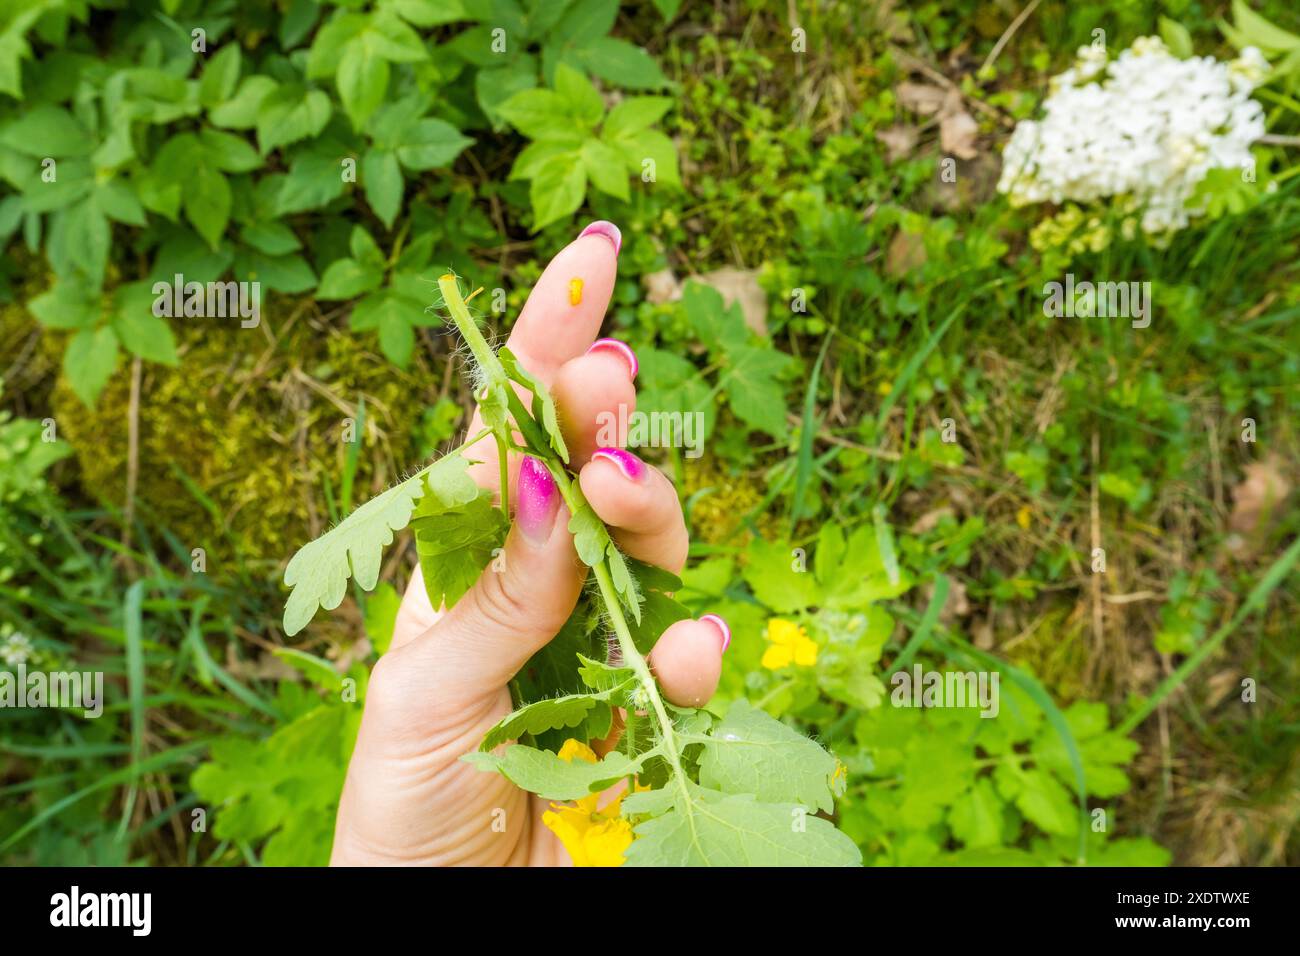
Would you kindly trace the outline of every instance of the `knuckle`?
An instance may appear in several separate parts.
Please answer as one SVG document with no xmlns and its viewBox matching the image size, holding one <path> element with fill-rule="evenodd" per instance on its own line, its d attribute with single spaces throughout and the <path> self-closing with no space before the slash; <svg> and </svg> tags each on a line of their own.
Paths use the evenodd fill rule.
<svg viewBox="0 0 1300 956">
<path fill-rule="evenodd" d="M 492 629 L 530 634 L 543 628 L 546 622 L 540 621 L 537 609 L 520 593 L 522 589 L 512 574 L 508 572 L 483 575 L 471 592 L 475 613 L 484 625 Z"/>
</svg>

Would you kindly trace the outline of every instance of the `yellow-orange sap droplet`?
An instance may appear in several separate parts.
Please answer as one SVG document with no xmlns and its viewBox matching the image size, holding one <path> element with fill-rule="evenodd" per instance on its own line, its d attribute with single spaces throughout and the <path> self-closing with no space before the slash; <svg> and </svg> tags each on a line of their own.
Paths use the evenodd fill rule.
<svg viewBox="0 0 1300 956">
<path fill-rule="evenodd" d="M 579 278 L 570 279 L 569 288 L 569 300 L 571 305 L 575 306 L 581 303 L 583 290 L 583 280 Z"/>
</svg>

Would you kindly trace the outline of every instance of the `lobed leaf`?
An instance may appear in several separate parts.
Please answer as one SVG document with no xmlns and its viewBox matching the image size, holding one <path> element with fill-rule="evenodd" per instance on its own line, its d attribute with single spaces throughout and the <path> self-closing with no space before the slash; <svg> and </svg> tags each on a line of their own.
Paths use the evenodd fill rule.
<svg viewBox="0 0 1300 956">
<path fill-rule="evenodd" d="M 830 783 L 838 765 L 837 760 L 816 743 L 762 711 L 754 708 L 743 698 L 733 703 L 724 719 L 703 743 L 703 753 L 700 759 L 700 782 L 703 786 L 734 794 L 750 794 L 765 802 L 792 801 L 817 810 L 832 811 L 834 806 Z"/>
<path fill-rule="evenodd" d="M 670 811 L 639 824 L 634 831 L 636 837 L 624 855 L 628 866 L 855 866 L 861 863 L 860 851 L 849 837 L 797 804 L 759 802 L 751 795 L 724 795 L 692 788 L 692 800 L 684 807 L 680 798 Z M 642 801 L 632 807 L 644 807 L 649 801 Z"/>
<path fill-rule="evenodd" d="M 479 751 L 468 754 L 461 759 L 483 770 L 495 770 L 521 788 L 548 800 L 575 800 L 606 788 L 626 777 L 635 774 L 643 759 L 633 760 L 616 750 L 594 764 L 579 760 L 565 761 L 550 752 L 517 744 L 509 746 L 501 755 Z"/>
</svg>

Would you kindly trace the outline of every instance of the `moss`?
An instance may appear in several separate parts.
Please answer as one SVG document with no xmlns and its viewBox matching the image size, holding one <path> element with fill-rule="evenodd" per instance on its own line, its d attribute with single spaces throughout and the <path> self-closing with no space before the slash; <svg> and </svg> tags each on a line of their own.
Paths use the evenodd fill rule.
<svg viewBox="0 0 1300 956">
<path fill-rule="evenodd" d="M 682 500 L 689 503 L 689 522 L 692 538 L 703 543 L 743 546 L 752 539 L 752 533 L 742 521 L 762 503 L 761 482 L 739 478 L 723 468 L 717 456 L 707 455 L 686 465 L 679 480 L 679 493 Z M 773 539 L 780 537 L 779 520 L 771 508 L 753 516 L 752 523 L 764 538 Z"/>
<path fill-rule="evenodd" d="M 358 399 L 365 398 L 366 430 L 354 483 L 353 502 L 364 500 L 416 466 L 416 422 L 433 393 L 420 386 L 441 379 L 420 362 L 409 374 L 399 371 L 372 350 L 373 341 L 330 326 L 309 302 L 268 301 L 263 315 L 290 316 L 299 308 L 299 317 L 279 324 L 280 341 L 271 345 L 268 328 L 246 329 L 201 319 L 187 328 L 174 323 L 182 359 L 176 369 L 147 363 L 142 368 L 135 503 L 141 517 L 172 532 L 185 549 L 205 548 L 209 573 L 218 574 L 238 555 L 246 562 L 276 565 L 330 524 L 324 486 L 337 496 L 346 457 L 345 420 L 356 415 Z M 108 505 L 123 507 L 127 490 L 131 371 L 124 361 L 93 409 L 84 408 L 63 379 L 56 384 L 51 400 L 61 432 L 74 446 L 86 490 Z"/>
<path fill-rule="evenodd" d="M 1063 706 L 1089 695 L 1085 682 L 1089 661 L 1088 643 L 1081 621 L 1070 622 L 1070 608 L 1057 608 L 1046 613 L 1031 632 L 1001 650 L 1012 663 L 1026 668 L 1033 673 Z"/>
</svg>

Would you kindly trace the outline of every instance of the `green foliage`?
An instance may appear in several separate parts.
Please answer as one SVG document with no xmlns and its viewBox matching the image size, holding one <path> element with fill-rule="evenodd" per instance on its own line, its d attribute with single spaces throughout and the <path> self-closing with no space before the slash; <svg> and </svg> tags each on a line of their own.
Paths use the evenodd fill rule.
<svg viewBox="0 0 1300 956">
<path fill-rule="evenodd" d="M 41 0 L 0 15 L 0 183 L 13 192 L 0 198 L 0 243 L 20 234 L 29 252 L 44 251 L 56 280 L 46 294 L 33 298 L 32 311 L 45 328 L 69 330 L 63 372 L 85 404 L 93 405 L 127 353 L 155 363 L 176 364 L 174 333 L 144 297 L 156 282 L 256 281 L 264 292 L 303 293 L 315 288 L 320 300 L 354 300 L 350 327 L 377 335 L 382 353 L 401 368 L 411 363 L 417 327 L 429 325 L 427 269 L 439 240 L 453 254 L 475 215 L 437 229 L 428 227 L 426 198 L 458 183 L 448 169 L 484 128 L 501 122 L 501 105 L 545 80 L 595 98 L 595 125 L 605 110 L 586 74 L 623 86 L 647 89 L 667 84 L 655 61 L 635 44 L 608 35 L 619 11 L 618 0 L 507 3 L 370 0 L 342 5 L 286 4 L 264 10 L 213 0 L 130 6 L 118 15 L 113 46 L 101 57 L 92 56 L 85 4 Z M 589 152 L 596 186 L 628 199 L 625 165 L 656 158 L 664 183 L 677 183 L 675 151 L 665 136 L 649 127 L 672 105 L 668 99 L 632 98 L 614 108 Z M 582 189 L 536 221 L 539 228 L 577 211 L 584 197 Z M 33 45 L 67 45 L 57 55 L 32 57 Z M 352 239 L 346 252 L 336 237 L 348 229 Z"/>
<path fill-rule="evenodd" d="M 1288 145 L 1258 143 L 1256 180 L 1212 169 L 1191 198 L 1207 216 L 1160 248 L 1126 236 L 1124 220 L 1069 204 L 1044 221 L 994 196 L 1003 116 L 1029 117 L 1046 81 L 1098 25 L 1097 4 L 1041 5 L 978 77 L 958 78 L 949 64 L 983 60 L 1017 11 L 966 0 L 894 11 L 880 29 L 862 29 L 860 4 L 821 4 L 793 74 L 784 5 L 626 5 L 606 0 L 364 0 L 338 4 L 23 0 L 0 9 L 0 344 L 10 382 L 0 436 L 0 653 L 43 666 L 104 669 L 107 713 L 97 722 L 53 710 L 0 714 L 0 854 L 38 865 L 323 863 L 359 706 L 340 693 L 388 648 L 401 596 L 388 582 L 362 588 L 394 526 L 408 527 L 434 602 L 453 603 L 489 562 L 508 524 L 484 494 L 447 504 L 426 489 L 374 505 L 377 525 L 355 537 L 340 515 L 446 447 L 466 415 L 470 380 L 450 368 L 431 314 L 433 264 L 449 263 L 506 292 L 507 308 L 480 323 L 504 333 L 551 252 L 575 233 L 567 208 L 618 221 L 625 238 L 607 331 L 637 349 L 640 410 L 704 413 L 705 457 L 650 451 L 680 487 L 694 548 L 682 579 L 625 558 L 590 512 L 574 509 L 584 555 L 609 573 L 610 594 L 588 587 L 565 628 L 520 671 L 512 689 L 522 709 L 487 740 L 485 763 L 555 793 L 577 794 L 634 768 L 642 786 L 622 806 L 639 830 L 628 863 L 758 862 L 1041 865 L 1294 860 L 1294 702 L 1271 695 L 1249 711 L 1196 670 L 1254 675 L 1264 690 L 1296 684 L 1292 551 L 1269 563 L 1297 528 L 1295 508 L 1269 514 L 1246 555 L 1221 546 L 1243 466 L 1279 456 L 1283 475 L 1296 457 L 1295 245 L 1300 199 Z M 1223 9 L 1141 1 L 1103 11 L 1110 46 L 1158 31 L 1179 54 L 1259 46 L 1274 70 L 1258 97 L 1282 141 L 1296 134 L 1296 18 L 1280 0 Z M 646 710 L 634 669 L 607 664 L 615 608 L 642 657 L 671 621 L 719 612 L 733 632 L 718 696 L 706 711 Z M 1140 335 L 1124 322 L 1043 318 L 1041 287 L 1064 274 L 1153 280 L 1154 324 Z M 919 78 L 898 48 L 959 80 L 964 106 L 979 123 L 978 154 L 945 183 L 936 124 L 900 105 L 899 84 Z M 998 670 L 1004 695 L 999 715 L 894 705 L 889 676 L 918 662 L 931 671 Z M 248 333 L 210 318 L 154 315 L 154 282 L 259 281 L 266 326 Z M 334 537 L 298 561 L 297 622 L 349 590 L 357 605 L 278 646 L 276 574 L 285 554 L 324 522 Z M 704 283 L 721 266 L 750 269 L 767 301 L 762 332 Z M 601 738 L 630 702 L 622 744 L 596 771 L 555 759 L 565 740 Z M 1251 826 L 1225 828 L 1199 781 L 1238 780 Z M 511 366 L 550 461 L 565 458 L 544 394 Z M 774 621 L 817 647 L 812 664 L 767 655 Z M 362 401 L 371 421 L 356 444 L 336 442 L 338 410 Z M 1094 519 L 1111 564 L 1094 598 L 1089 554 Z M 669 301 L 646 288 L 665 270 L 692 279 Z M 137 405 L 127 378 L 135 357 L 144 360 Z M 488 403 L 501 422 L 512 414 L 501 390 Z M 666 726 L 677 743 L 681 774 L 667 761 Z M 1258 444 L 1239 440 L 1242 419 L 1258 423 Z M 191 831 L 191 812 L 209 811 L 208 833 Z M 191 570 L 195 546 L 207 549 L 208 573 Z M 1142 721 L 1160 706 L 1165 740 Z M 1149 801 L 1168 783 L 1188 800 Z M 770 738 L 798 759 L 769 758 Z M 1168 747 L 1167 778 L 1149 768 Z"/>
<path fill-rule="evenodd" d="M 523 89 L 498 106 L 500 115 L 533 142 L 519 154 L 509 176 L 529 181 L 534 225 L 538 229 L 572 215 L 585 201 L 588 182 L 598 190 L 625 201 L 629 200 L 628 175 L 637 175 L 647 182 L 660 182 L 671 187 L 681 187 L 676 150 L 666 135 L 650 128 L 672 107 L 672 100 L 662 97 L 634 97 L 622 101 L 607 114 L 598 90 L 578 71 L 562 62 L 555 69 L 554 89 Z"/>
<path fill-rule="evenodd" d="M 349 576 L 364 590 L 372 590 L 377 583 L 383 548 L 392 542 L 394 532 L 402 530 L 410 522 L 420 500 L 422 518 L 436 517 L 449 509 L 462 508 L 480 497 L 478 488 L 467 474 L 468 461 L 456 453 L 433 463 L 415 475 L 365 503 L 324 536 L 300 548 L 285 568 L 284 581 L 292 590 L 285 607 L 283 623 L 286 633 L 292 637 L 308 623 L 319 606 L 329 610 L 337 607 L 345 595 Z M 445 562 L 431 562 L 426 566 L 435 574 L 429 587 L 451 589 L 458 585 L 445 579 L 455 574 L 444 570 Z M 426 506 L 422 500 L 427 496 L 435 504 Z"/>
<path fill-rule="evenodd" d="M 321 699 L 299 684 L 282 683 L 276 704 L 284 723 L 262 742 L 231 737 L 218 740 L 212 747 L 209 761 L 194 772 L 191 782 L 196 794 L 217 811 L 213 832 L 217 838 L 248 846 L 265 840 L 261 862 L 271 866 L 322 866 L 328 862 L 337 808 L 347 764 L 360 722 L 359 699 L 345 700 L 332 686 L 333 696 Z M 368 671 L 358 666 L 348 677 L 363 688 Z M 338 682 L 338 675 L 325 664 L 324 670 Z"/>
<path fill-rule="evenodd" d="M 525 665 L 529 683 L 524 704 L 486 733 L 478 751 L 462 757 L 482 770 L 498 772 L 518 786 L 549 800 L 575 800 L 600 791 L 623 778 L 644 777 L 673 796 L 636 814 L 634 861 L 721 865 L 742 860 L 775 865 L 846 865 L 858 863 L 858 849 L 827 822 L 802 818 L 811 811 L 832 809 L 832 784 L 840 764 L 823 749 L 763 713 L 737 701 L 719 725 L 707 711 L 673 707 L 671 717 L 623 610 L 641 626 L 643 594 L 607 529 L 582 496 L 575 477 L 563 470 L 567 456 L 550 395 L 508 350 L 500 358 L 491 351 L 467 309 L 455 276 L 448 274 L 438 280 L 445 306 L 479 365 L 488 426 L 501 449 L 510 447 L 519 433 L 526 449 L 550 470 L 571 513 L 570 526 L 579 558 L 593 569 L 601 597 L 579 605 L 571 619 L 586 637 L 593 634 L 583 622 L 603 619 L 617 641 L 619 663 L 578 652 L 568 666 L 586 689 L 566 694 L 573 679 L 551 658 L 545 671 L 558 683 L 539 685 L 532 661 Z M 285 582 L 294 588 L 284 610 L 287 634 L 302 628 L 317 606 L 336 607 L 344 595 L 349 569 L 362 589 L 373 589 L 383 547 L 415 515 L 422 571 L 432 604 L 452 606 L 478 575 L 491 548 L 505 537 L 506 509 L 496 510 L 466 475 L 467 460 L 457 451 L 368 502 L 325 535 L 301 549 L 286 569 Z M 539 736 L 581 727 L 581 742 L 608 735 L 614 707 L 647 713 L 645 732 L 624 732 L 619 747 L 593 763 L 564 759 L 536 744 Z M 648 590 L 657 594 L 657 620 L 675 617 L 661 589 L 677 586 L 671 575 L 649 570 Z M 280 820 L 270 799 L 247 804 L 266 813 L 247 836 L 262 837 Z M 511 389 L 516 382 L 533 394 L 532 416 Z M 846 585 L 827 570 L 825 587 L 840 593 Z M 826 551 L 846 552 L 845 542 L 831 537 Z M 249 794 L 216 789 L 229 801 Z M 687 759 L 688 749 L 699 747 L 698 759 Z M 516 698 L 523 697 L 525 685 L 516 683 Z"/>
</svg>

